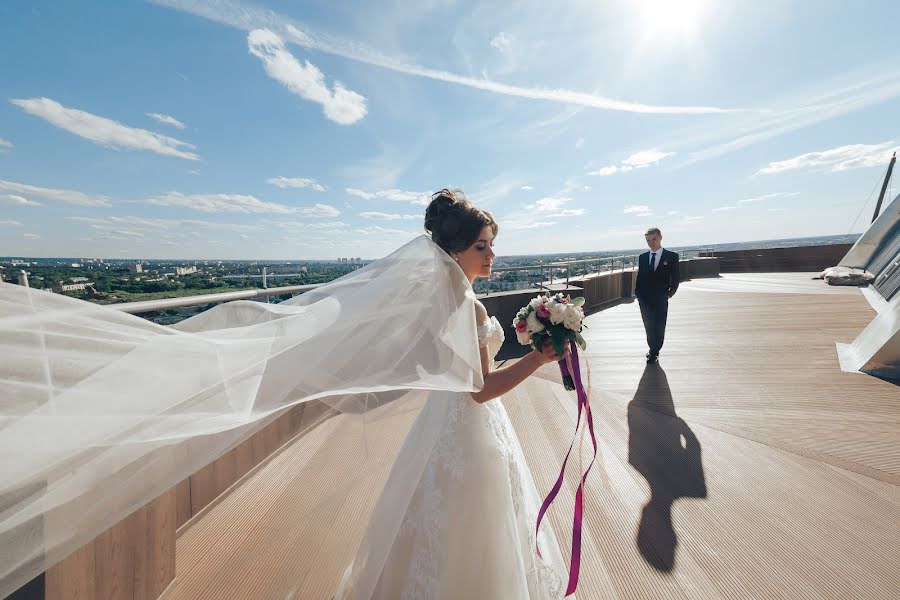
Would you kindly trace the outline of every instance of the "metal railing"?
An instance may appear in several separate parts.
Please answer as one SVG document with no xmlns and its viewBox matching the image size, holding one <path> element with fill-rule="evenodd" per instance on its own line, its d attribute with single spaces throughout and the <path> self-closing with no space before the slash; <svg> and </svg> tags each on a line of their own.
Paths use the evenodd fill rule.
<svg viewBox="0 0 900 600">
<path fill-rule="evenodd" d="M 638 254 L 622 255 L 552 262 L 530 265 L 494 268 L 490 279 L 476 283 L 476 292 L 486 294 L 503 291 L 512 291 L 531 288 L 548 289 L 556 283 L 569 285 L 571 280 L 578 277 L 586 277 L 636 267 Z M 138 314 L 239 300 L 249 300 L 289 294 L 293 295 L 312 290 L 326 284 L 321 283 L 267 288 L 258 288 L 227 292 L 132 302 L 109 304 L 109 308 L 132 314 Z M 695 249 L 679 250 L 681 259 L 713 255 L 714 246 L 701 246 Z M 516 277 L 511 280 L 504 276 L 509 273 L 526 273 L 525 277 Z"/>
<path fill-rule="evenodd" d="M 245 300 L 263 297 L 267 299 L 272 296 L 304 293 L 325 284 L 314 284 L 298 285 L 260 289 L 251 289 L 229 292 L 189 296 L 113 304 L 106 305 L 110 308 L 132 314 L 144 313 L 176 308 L 181 308 L 206 304 L 212 304 L 236 300 Z"/>
</svg>

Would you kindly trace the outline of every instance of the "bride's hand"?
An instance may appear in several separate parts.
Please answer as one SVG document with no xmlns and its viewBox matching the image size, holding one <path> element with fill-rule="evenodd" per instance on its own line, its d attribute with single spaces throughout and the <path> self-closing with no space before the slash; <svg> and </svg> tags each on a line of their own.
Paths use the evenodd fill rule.
<svg viewBox="0 0 900 600">
<path fill-rule="evenodd" d="M 553 362 L 557 362 L 564 359 L 569 353 L 568 345 L 567 344 L 562 357 L 554 351 L 550 338 L 545 338 L 542 348 L 542 351 L 532 350 L 533 354 L 535 354 L 538 360 L 541 365 Z"/>
</svg>

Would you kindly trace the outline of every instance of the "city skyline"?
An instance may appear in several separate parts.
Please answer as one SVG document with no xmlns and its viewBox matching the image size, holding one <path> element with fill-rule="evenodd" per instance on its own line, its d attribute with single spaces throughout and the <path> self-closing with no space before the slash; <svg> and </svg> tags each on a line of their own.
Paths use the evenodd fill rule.
<svg viewBox="0 0 900 600">
<path fill-rule="evenodd" d="M 429 193 L 442 186 L 459 187 L 499 220 L 498 256 L 604 251 L 640 247 L 645 227 L 662 227 L 665 245 L 680 246 L 856 233 L 866 228 L 885 169 L 900 137 L 891 115 L 900 114 L 900 51 L 893 42 L 900 6 L 884 1 L 863 12 L 843 3 L 782 2 L 775 7 L 740 1 L 723 6 L 706 0 L 573 2 L 548 13 L 545 3 L 521 2 L 515 11 L 485 2 L 359 2 L 351 8 L 315 1 L 298 8 L 284 2 L 164 0 L 149 2 L 64 4 L 15 0 L 0 5 L 0 64 L 5 75 L 0 103 L 0 255 L 31 257 L 147 257 L 153 260 L 330 260 L 341 256 L 382 257 L 419 234 Z M 897 195 L 892 183 L 885 202 Z"/>
</svg>

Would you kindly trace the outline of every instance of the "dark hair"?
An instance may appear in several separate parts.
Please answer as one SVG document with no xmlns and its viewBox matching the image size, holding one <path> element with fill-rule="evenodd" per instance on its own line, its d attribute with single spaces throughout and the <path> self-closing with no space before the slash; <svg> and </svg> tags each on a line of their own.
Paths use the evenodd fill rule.
<svg viewBox="0 0 900 600">
<path fill-rule="evenodd" d="M 661 237 L 661 230 L 655 227 L 651 227 L 646 230 L 645 235 L 658 235 Z"/>
<path fill-rule="evenodd" d="M 424 226 L 431 236 L 433 241 L 448 253 L 463 251 L 475 243 L 484 227 L 491 227 L 494 236 L 498 235 L 498 226 L 492 215 L 487 211 L 479 209 L 468 200 L 462 190 L 442 189 L 432 195 L 432 199 L 426 210 Z"/>
</svg>

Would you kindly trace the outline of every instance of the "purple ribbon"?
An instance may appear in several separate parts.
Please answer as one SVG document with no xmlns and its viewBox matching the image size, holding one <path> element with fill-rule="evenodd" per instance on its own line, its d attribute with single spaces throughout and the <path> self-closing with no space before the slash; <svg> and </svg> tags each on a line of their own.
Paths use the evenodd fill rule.
<svg viewBox="0 0 900 600">
<path fill-rule="evenodd" d="M 585 412 L 587 425 L 591 438 L 594 453 L 590 463 L 581 478 L 575 497 L 573 521 L 572 544 L 569 579 L 565 596 L 575 593 L 579 577 L 581 558 L 583 499 L 584 501 L 584 485 L 587 477 L 596 458 L 597 450 L 597 445 L 588 395 L 582 382 L 576 342 L 570 341 L 570 354 L 561 368 L 564 375 L 571 373 L 575 384 L 578 401 L 578 416 L 572 442 L 565 457 L 558 477 L 553 487 L 543 502 L 538 515 L 536 529 L 536 536 L 542 520 L 561 488 L 566 466 L 575 442 L 581 421 L 582 411 Z M 540 548 L 536 547 L 537 553 L 541 558 Z"/>
</svg>

